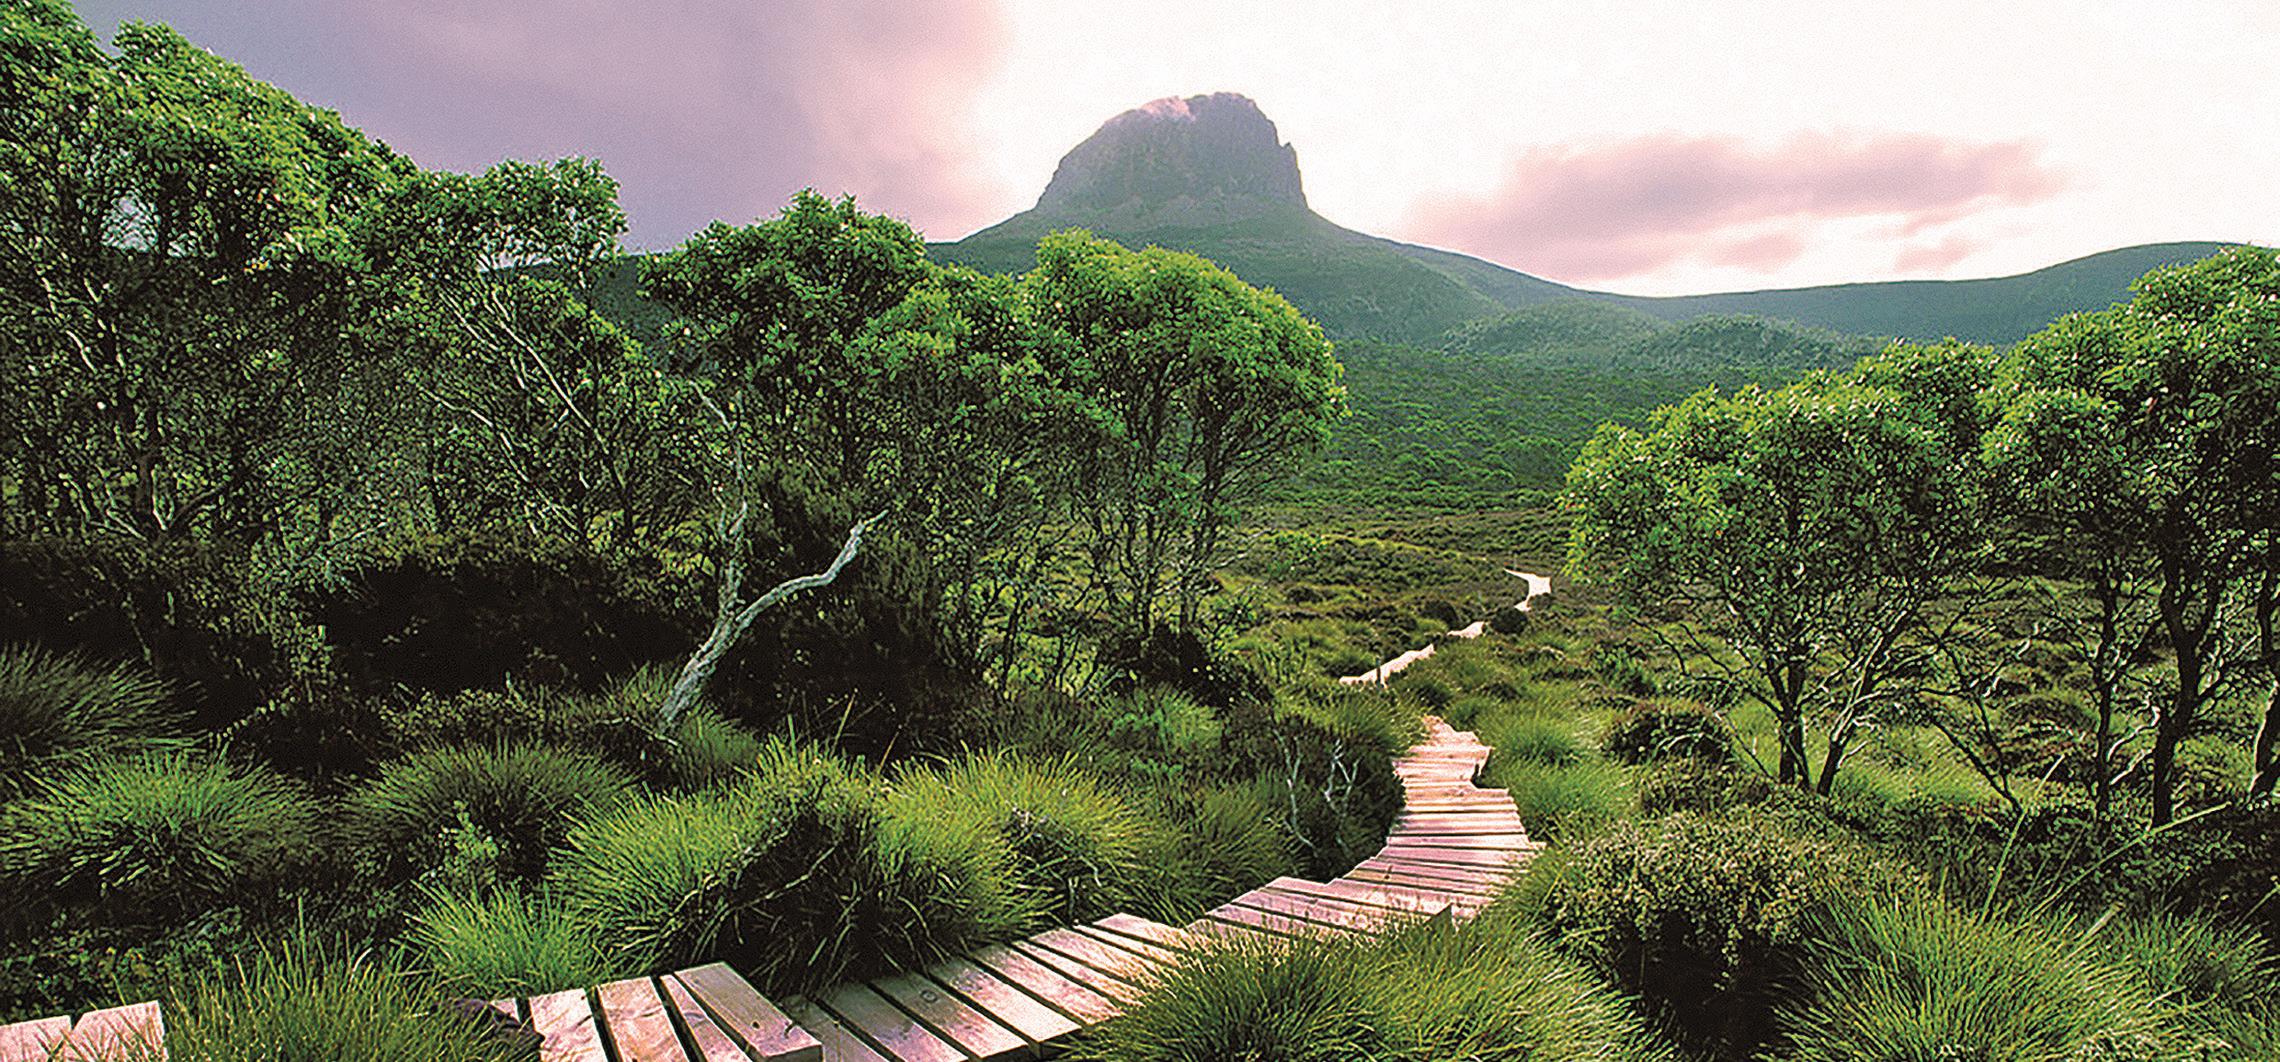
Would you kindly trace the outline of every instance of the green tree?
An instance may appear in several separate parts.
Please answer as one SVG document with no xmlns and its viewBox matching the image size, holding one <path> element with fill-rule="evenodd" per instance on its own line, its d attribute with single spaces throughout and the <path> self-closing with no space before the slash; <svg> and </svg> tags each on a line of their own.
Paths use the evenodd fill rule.
<svg viewBox="0 0 2280 1062">
<path fill-rule="evenodd" d="M 1233 518 L 1261 487 L 1324 444 L 1331 421 L 1344 411 L 1339 368 L 1321 331 L 1278 295 L 1251 287 L 1220 267 L 1195 256 L 1153 247 L 1137 253 L 1079 230 L 1051 234 L 1039 244 L 1036 268 L 1022 281 L 1040 317 L 1070 337 L 1080 352 L 1075 383 L 1091 402 L 1108 439 L 1085 469 L 1095 572 L 1120 622 L 1141 633 L 1157 623 L 1159 603 L 1170 594 L 1180 626 L 1192 628 Z"/>
<path fill-rule="evenodd" d="M 1735 676 L 1778 720 L 1778 778 L 1829 790 L 1852 739 L 1877 708 L 1905 691 L 1895 680 L 1917 669 L 1933 626 L 1932 605 L 1980 556 L 1973 400 L 1994 359 L 1986 349 L 1950 344 L 1934 347 L 1897 346 L 1846 375 L 1817 375 L 1780 390 L 1705 391 L 1658 413 L 1646 430 L 1603 427 L 1571 469 L 1564 504 L 1571 520 L 1570 569 L 1579 577 L 1611 586 L 1625 599 L 1673 623 L 1690 641 L 1688 655 L 1718 661 L 1736 657 Z M 1809 776 L 1808 718 L 1822 718 L 1826 742 L 1819 779 Z"/>
<path fill-rule="evenodd" d="M 2196 263 L 2153 271 L 2137 281 L 2132 301 L 2106 311 L 2066 318 L 2021 344 L 2017 388 L 2002 432 L 1990 442 L 1997 456 L 2047 484 L 2042 492 L 2053 499 L 2053 532 L 2101 554 L 2109 573 L 2089 572 L 2095 594 L 2136 585 L 2151 588 L 2149 624 L 2130 643 L 2166 649 L 2175 670 L 2164 695 L 2154 699 L 2149 767 L 2154 824 L 2168 823 L 2175 814 L 2176 753 L 2212 697 L 2254 660 L 2250 647 L 2228 619 L 2259 592 L 2280 507 L 2280 290 L 2280 257 L 2268 248 L 2236 248 Z M 2273 773 L 2271 741 L 2259 742 L 2259 777 Z M 2280 725 L 2267 714 L 2266 735 Z"/>
</svg>

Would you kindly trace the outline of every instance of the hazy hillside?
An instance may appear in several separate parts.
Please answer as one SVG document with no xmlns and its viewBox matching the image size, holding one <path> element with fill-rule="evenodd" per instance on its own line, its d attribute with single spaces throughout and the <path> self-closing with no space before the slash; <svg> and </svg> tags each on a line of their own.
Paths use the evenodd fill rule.
<svg viewBox="0 0 2280 1062">
<path fill-rule="evenodd" d="M 1712 313 L 1749 313 L 1782 318 L 1841 331 L 1929 339 L 1949 337 L 2002 345 L 2019 340 L 2066 313 L 2100 308 L 2128 299 L 2130 282 L 2153 268 L 2201 259 L 2231 244 L 2208 242 L 2178 242 L 2127 247 L 2075 259 L 2021 275 L 1975 280 L 1881 282 L 1660 298 L 1613 295 L 1598 296 L 1666 319 L 1679 320 Z"/>
</svg>

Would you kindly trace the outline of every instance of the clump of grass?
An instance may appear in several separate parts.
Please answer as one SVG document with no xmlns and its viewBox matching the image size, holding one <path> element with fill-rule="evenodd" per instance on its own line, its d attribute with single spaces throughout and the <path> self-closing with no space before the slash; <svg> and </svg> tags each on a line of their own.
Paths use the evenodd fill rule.
<svg viewBox="0 0 2280 1062">
<path fill-rule="evenodd" d="M 480 1061 L 528 1058 L 528 1049 L 486 1034 L 480 1026 L 452 1010 L 446 1000 L 419 981 L 368 956 L 347 957 L 297 938 L 274 950 L 264 950 L 198 977 L 166 1001 L 166 1057 L 186 1062 L 420 1062 L 444 1059 Z"/>
<path fill-rule="evenodd" d="M 1599 760 L 1581 759 L 1562 765 L 1527 762 L 1504 758 L 1501 753 L 1484 773 L 1486 786 L 1506 789 L 1532 835 L 1547 842 L 1581 837 L 1620 817 L 1632 804 L 1628 778 L 1620 766 Z"/>
<path fill-rule="evenodd" d="M 269 893 L 315 857 L 319 822 L 315 807 L 304 794 L 272 771 L 174 752 L 156 752 L 73 770 L 0 811 L 0 879 L 19 897 L 36 901 L 87 902 L 107 920 L 124 923 L 143 917 L 174 920 L 214 905 L 237 903 Z"/>
<path fill-rule="evenodd" d="M 1322 683 L 1286 691 L 1277 699 L 1280 712 L 1307 718 L 1326 730 L 1391 757 L 1418 743 L 1424 738 L 1423 704 L 1406 696 L 1388 696 L 1384 689 L 1343 687 Z"/>
<path fill-rule="evenodd" d="M 1290 829 L 1257 788 L 1231 785 L 1208 787 L 1199 791 L 1158 794 L 1162 846 L 1149 858 L 1158 865 L 1148 875 L 1145 893 L 1137 897 L 1133 911 L 1175 925 L 1193 920 L 1204 911 L 1258 885 L 1298 870 Z"/>
<path fill-rule="evenodd" d="M 450 990 L 474 997 L 521 996 L 595 984 L 641 972 L 612 962 L 605 956 L 589 928 L 546 896 L 531 897 L 503 888 L 483 897 L 438 893 L 415 917 L 409 937 L 424 969 Z"/>
<path fill-rule="evenodd" d="M 913 772 L 900 780 L 886 806 L 889 817 L 914 828 L 932 829 L 951 822 L 993 838 L 1011 854 L 1011 871 L 1020 888 L 1037 899 L 1033 917 L 1054 923 L 1088 920 L 1127 909 L 1164 869 L 1152 858 L 1164 849 L 1164 827 L 1138 811 L 1126 795 L 1111 790 L 1067 760 L 1036 762 L 999 753 L 965 759 L 940 770 Z"/>
<path fill-rule="evenodd" d="M 589 816 L 574 827 L 549 876 L 569 914 L 591 928 L 604 951 L 636 969 L 719 958 L 731 962 L 773 991 L 791 993 L 833 983 L 850 973 L 918 963 L 979 942 L 1009 936 L 1031 920 L 1026 896 L 1014 884 L 1004 844 L 964 819 L 921 823 L 884 816 L 877 778 L 811 750 L 779 742 L 768 745 L 751 775 L 735 784 L 694 794 L 636 799 Z"/>
<path fill-rule="evenodd" d="M 1510 758 L 1513 762 L 1558 767 L 1574 764 L 1583 759 L 1587 750 L 1583 741 L 1576 735 L 1573 724 L 1558 719 L 1541 716 L 1523 716 L 1512 719 L 1496 729 L 1494 743 L 1498 756 Z"/>
<path fill-rule="evenodd" d="M 2272 979 L 2280 968 L 2257 935 L 2245 929 L 2219 926 L 2205 919 L 2164 912 L 2148 915 L 2116 918 L 2097 938 L 2107 957 L 2160 997 L 2190 1007 L 2213 1007 L 2243 1013 L 2271 1008 L 2277 1001 Z"/>
<path fill-rule="evenodd" d="M 501 870 L 513 877 L 533 880 L 543 871 L 549 851 L 564 841 L 574 818 L 627 797 L 637 786 L 632 776 L 590 754 L 527 744 L 432 749 L 416 752 L 385 766 L 379 775 L 349 793 L 344 809 L 349 832 L 397 878 L 419 873 L 440 863 L 455 826 L 464 819 L 500 845 Z"/>
<path fill-rule="evenodd" d="M 1792 1062 L 1834 1062 L 1867 1058 L 1942 1058 L 1969 1044 L 1970 1057 L 1990 1059 L 2167 1059 L 2185 1057 L 2175 1016 L 2128 974 L 2105 960 L 2084 931 L 2055 931 L 2045 920 L 2012 921 L 1993 915 L 1965 912 L 1932 897 L 1914 896 L 1895 901 L 1846 905 L 1821 922 L 1805 1002 L 1786 1012 L 1781 1023 L 1788 1043 L 1781 1057 Z"/>
<path fill-rule="evenodd" d="M 33 788 L 35 780 L 106 758 L 181 744 L 173 737 L 179 722 L 168 709 L 165 685 L 138 670 L 123 666 L 97 664 L 26 645 L 0 649 L 0 801 L 23 794 Z"/>
<path fill-rule="evenodd" d="M 1671 1056 L 1612 993 L 1508 919 L 1459 930 L 1437 925 L 1417 925 L 1376 940 L 1329 940 L 1273 944 L 1248 939 L 1218 943 L 1175 968 L 1131 1010 L 1078 1047 L 1074 1057 L 1106 1061 L 1243 1059 L 1276 1062 L 1364 1059 L 1415 1062 L 1465 1058 L 1531 1059 L 1552 1062 L 1660 1062 Z"/>
</svg>

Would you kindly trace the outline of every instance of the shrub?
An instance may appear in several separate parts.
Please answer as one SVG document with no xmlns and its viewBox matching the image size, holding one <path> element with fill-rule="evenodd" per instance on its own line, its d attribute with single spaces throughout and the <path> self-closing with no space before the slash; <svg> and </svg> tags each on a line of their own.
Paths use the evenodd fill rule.
<svg viewBox="0 0 2280 1062">
<path fill-rule="evenodd" d="M 1517 635 L 1525 633 L 1531 625 L 1531 611 L 1515 607 L 1498 608 L 1488 619 L 1488 629 L 1501 635 Z"/>
<path fill-rule="evenodd" d="M 527 741 L 593 753 L 655 785 L 689 790 L 721 783 L 752 767 L 764 744 L 750 732 L 724 719 L 708 702 L 700 701 L 677 722 L 672 735 L 658 735 L 650 726 L 676 675 L 666 668 L 643 668 L 621 681 L 591 693 L 507 685 L 499 688 L 420 693 L 389 708 L 383 715 L 390 744 L 403 751 Z"/>
<path fill-rule="evenodd" d="M 1640 811 L 1652 816 L 1677 811 L 1715 813 L 1764 803 L 1773 796 L 1773 784 L 1765 775 L 1723 763 L 1712 763 L 1691 759 L 1680 759 L 1649 765 L 1637 775 L 1637 803 Z"/>
<path fill-rule="evenodd" d="M 1611 723 L 1601 744 L 1610 755 L 1623 762 L 1635 764 L 1685 758 L 1721 763 L 1732 760 L 1734 735 L 1726 721 L 1705 706 L 1691 701 L 1639 701 Z"/>
<path fill-rule="evenodd" d="M 58 651 L 88 653 L 91 659 L 114 659 L 129 646 L 139 650 L 128 663 L 144 666 L 172 691 L 197 728 L 215 729 L 234 723 L 323 668 L 324 653 L 319 634 L 294 609 L 288 597 L 251 584 L 258 567 L 243 551 L 222 545 L 80 538 L 0 541 L 0 644 L 37 643 Z M 295 754 L 313 759 L 305 748 Z"/>
<path fill-rule="evenodd" d="M 97 758 L 135 753 L 165 746 L 177 723 L 166 710 L 164 686 L 137 669 L 51 654 L 32 645 L 0 649 L 0 802 L 25 792 L 35 779 L 86 766 Z"/>
<path fill-rule="evenodd" d="M 18 898 L 41 902 L 84 902 L 107 922 L 127 923 L 139 918 L 175 920 L 212 906 L 240 903 L 269 894 L 309 863 L 317 851 L 318 816 L 307 798 L 274 772 L 164 751 L 77 769 L 41 786 L 35 794 L 0 810 L 0 878 Z"/>
<path fill-rule="evenodd" d="M 425 970 L 449 990 L 473 997 L 526 996 L 561 989 L 583 987 L 647 971 L 611 964 L 587 926 L 546 897 L 531 898 L 511 889 L 499 889 L 486 896 L 437 893 L 415 917 L 409 938 Z"/>
<path fill-rule="evenodd" d="M 1609 643 L 1594 648 L 1591 659 L 1594 674 L 1603 687 L 1612 693 L 1632 697 L 1649 697 L 1656 692 L 1655 680 L 1635 651 L 1625 646 Z"/>
<path fill-rule="evenodd" d="M 392 877 L 404 878 L 438 864 L 461 816 L 500 844 L 503 873 L 531 880 L 543 871 L 549 851 L 564 841 L 575 818 L 628 796 L 637 785 L 629 775 L 592 755 L 529 744 L 435 749 L 415 753 L 385 766 L 379 775 L 350 792 L 344 807 L 349 834 L 376 856 Z"/>
<path fill-rule="evenodd" d="M 1792 833 L 1770 816 L 1754 812 L 1711 818 L 1682 813 L 1651 823 L 1623 821 L 1558 856 L 1537 859 L 1522 889 L 1560 946 L 1662 1010 L 1692 1040 L 1745 1051 L 1769 1035 L 1777 986 L 1797 970 L 1822 920 L 1840 904 L 1898 889 L 1905 879 L 1863 849 L 1828 838 Z"/>
<path fill-rule="evenodd" d="M 1787 1044 L 1780 1057 L 1795 1062 L 1834 1062 L 1868 1058 L 1954 1058 L 1957 1045 L 1970 1044 L 1970 1057 L 1993 1059 L 2068 1059 L 2163 1060 L 2184 1057 L 2174 1018 L 2126 973 L 2104 961 L 2084 932 L 2054 929 L 2045 918 L 2017 921 L 1960 911 L 1932 897 L 1848 904 L 1823 912 L 1805 1001 L 1781 1020 Z"/>
<path fill-rule="evenodd" d="M 876 780 L 812 752 L 772 742 L 752 775 L 730 786 L 683 796 L 638 799 L 592 815 L 574 827 L 550 875 L 568 913 L 592 928 L 604 950 L 634 969 L 717 959 L 739 966 L 771 992 L 793 993 L 835 982 L 848 974 L 917 963 L 986 940 L 1008 936 L 1030 920 L 999 841 L 962 822 L 907 823 L 882 816 Z"/>
<path fill-rule="evenodd" d="M 967 758 L 942 770 L 913 772 L 900 779 L 885 808 L 890 817 L 917 830 L 953 825 L 992 837 L 1011 854 L 1010 870 L 1019 887 L 1039 899 L 1034 914 L 1042 925 L 1085 921 L 1127 909 L 1163 869 L 1149 859 L 1162 849 L 1163 826 L 1134 809 L 1132 802 L 1067 761 L 1038 763 L 1000 754 Z"/>
<path fill-rule="evenodd" d="M 1379 848 L 1402 802 L 1402 788 L 1392 769 L 1389 756 L 1300 716 L 1277 715 L 1270 704 L 1239 704 L 1222 715 L 1225 728 L 1220 757 L 1211 776 L 1226 780 L 1257 779 L 1261 797 L 1272 806 L 1295 846 L 1294 853 L 1303 874 L 1322 880 L 1333 879 Z"/>
<path fill-rule="evenodd" d="M 289 941 L 280 949 L 261 951 L 196 978 L 165 1002 L 167 1057 L 188 1062 L 262 1062 L 431 1062 L 436 1059 L 479 1060 L 528 1058 L 533 1046 L 487 1033 L 484 1027 L 454 1011 L 446 1000 L 407 976 L 367 957 L 343 958 L 303 941 Z"/>
</svg>

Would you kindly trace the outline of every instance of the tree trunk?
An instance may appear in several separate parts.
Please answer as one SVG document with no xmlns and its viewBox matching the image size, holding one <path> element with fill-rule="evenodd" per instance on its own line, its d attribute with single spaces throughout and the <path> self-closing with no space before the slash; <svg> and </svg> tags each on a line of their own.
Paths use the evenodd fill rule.
<svg viewBox="0 0 2280 1062">
<path fill-rule="evenodd" d="M 824 571 L 787 579 L 750 602 L 741 601 L 742 561 L 736 553 L 724 566 L 714 625 L 709 634 L 689 659 L 659 709 L 653 726 L 656 734 L 668 734 L 679 719 L 698 699 L 721 659 L 764 610 L 801 591 L 830 584 L 859 551 L 863 535 L 879 518 L 873 517 L 854 524 L 835 560 Z M 728 548 L 741 551 L 742 513 L 735 521 L 737 532 Z"/>
</svg>

